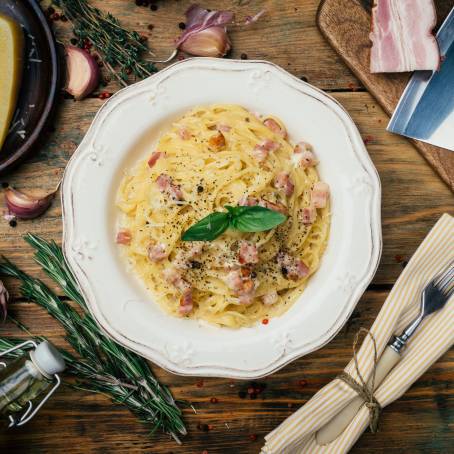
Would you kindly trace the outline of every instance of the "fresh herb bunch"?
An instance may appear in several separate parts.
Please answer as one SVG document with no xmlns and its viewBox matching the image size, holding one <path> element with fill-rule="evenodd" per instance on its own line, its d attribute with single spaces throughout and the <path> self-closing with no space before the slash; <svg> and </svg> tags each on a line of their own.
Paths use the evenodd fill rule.
<svg viewBox="0 0 454 454">
<path fill-rule="evenodd" d="M 159 383 L 152 373 L 145 359 L 117 344 L 101 331 L 91 315 L 82 296 L 79 291 L 76 282 L 65 261 L 61 248 L 54 242 L 48 242 L 35 235 L 27 234 L 24 239 L 36 250 L 35 259 L 49 277 L 61 287 L 65 295 L 76 303 L 81 308 L 80 312 L 61 299 L 41 281 L 26 274 L 4 257 L 0 265 L 0 273 L 21 280 L 21 294 L 48 311 L 51 316 L 61 323 L 66 332 L 66 339 L 78 354 L 80 359 L 65 351 L 61 351 L 68 365 L 68 372 L 77 378 L 75 388 L 109 395 L 114 402 L 122 403 L 144 423 L 152 425 L 152 432 L 160 429 L 169 434 L 179 443 L 179 436 L 187 434 L 182 418 L 182 414 L 168 389 Z M 17 345 L 14 340 L 0 339 L 0 348 Z"/>
<path fill-rule="evenodd" d="M 283 214 L 278 212 L 261 206 L 225 206 L 226 212 L 215 212 L 210 214 L 192 226 L 182 234 L 182 241 L 211 241 L 217 238 L 229 228 L 245 232 L 259 232 L 269 230 L 283 223 L 288 218 Z"/>
<path fill-rule="evenodd" d="M 87 39 L 99 55 L 105 66 L 122 85 L 127 86 L 130 74 L 142 79 L 149 76 L 158 70 L 153 63 L 144 60 L 141 55 L 149 49 L 136 31 L 130 31 L 122 27 L 119 21 L 112 14 L 103 12 L 89 4 L 88 0 L 52 0 L 55 5 L 61 8 L 67 18 L 73 23 L 74 33 L 82 48 Z"/>
</svg>

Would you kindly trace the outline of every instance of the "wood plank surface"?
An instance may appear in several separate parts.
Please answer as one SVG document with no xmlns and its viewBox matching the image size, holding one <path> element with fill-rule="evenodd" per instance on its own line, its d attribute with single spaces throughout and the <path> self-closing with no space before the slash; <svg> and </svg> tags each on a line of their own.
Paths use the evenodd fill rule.
<svg viewBox="0 0 454 454">
<path fill-rule="evenodd" d="M 146 428 L 119 405 L 112 405 L 107 398 L 64 388 L 48 402 L 38 417 L 22 429 L 0 433 L 0 453 L 117 453 L 132 452 L 194 454 L 206 451 L 210 454 L 257 453 L 263 443 L 263 436 L 273 429 L 341 371 L 350 358 L 353 337 L 360 326 L 369 327 L 405 263 L 443 212 L 454 212 L 453 195 L 407 139 L 385 132 L 388 116 L 372 97 L 368 94 L 319 33 L 316 24 L 317 0 L 298 0 L 293 2 L 248 0 L 202 1 L 205 7 L 233 9 L 240 19 L 263 8 L 267 9 L 266 19 L 250 28 L 236 27 L 231 33 L 233 47 L 232 58 L 245 53 L 250 57 L 268 59 L 319 87 L 329 91 L 348 111 L 357 124 L 382 181 L 383 257 L 372 286 L 364 295 L 347 324 L 329 345 L 294 362 L 278 372 L 260 381 L 266 384 L 266 390 L 255 400 L 241 398 L 238 393 L 247 390 L 249 382 L 213 378 L 203 379 L 203 387 L 197 378 L 174 376 L 153 365 L 155 374 L 171 388 L 176 398 L 191 401 L 197 412 L 187 407 L 184 411 L 189 433 L 181 447 L 164 435 L 148 437 Z M 448 453 L 454 444 L 454 352 L 452 348 L 397 402 L 384 410 L 379 434 L 364 433 L 352 453 Z M 95 97 L 77 103 L 62 95 L 56 117 L 38 152 L 22 166 L 2 180 L 32 193 L 50 191 L 58 182 L 68 161 L 103 101 Z M 190 1 L 165 0 L 157 2 L 158 11 L 136 6 L 134 0 L 95 0 L 95 4 L 112 12 L 128 26 L 148 35 L 151 47 L 159 57 L 166 54 L 173 39 L 180 32 L 178 25 Z M 13 229 L 2 217 L 0 221 L 0 251 L 28 272 L 43 277 L 33 262 L 30 249 L 21 239 L 23 234 L 30 231 L 60 242 L 62 233 L 60 204 L 58 198 L 44 217 L 31 221 L 22 221 Z M 44 311 L 18 297 L 17 284 L 7 281 L 13 295 L 12 315 L 27 325 L 33 333 L 47 336 L 58 345 L 64 346 L 62 329 Z M 67 43 L 71 36 L 69 23 L 56 22 L 58 40 Z M 18 330 L 12 324 L 0 325 L 0 335 L 19 335 Z M 118 87 L 112 82 L 104 89 L 114 92 Z M 219 399 L 217 404 L 210 403 L 211 396 Z M 153 31 L 148 30 L 149 23 L 154 25 Z"/>
<path fill-rule="evenodd" d="M 70 447 L 69 453 L 144 452 L 160 454 L 195 454 L 207 450 L 209 454 L 258 453 L 264 436 L 309 399 L 321 387 L 325 385 L 343 368 L 350 358 L 353 338 L 360 326 L 371 326 L 388 292 L 370 291 L 364 295 L 349 321 L 332 342 L 322 349 L 292 363 L 279 372 L 260 380 L 266 387 L 256 400 L 239 397 L 239 391 L 246 391 L 251 382 L 225 379 L 205 378 L 202 382 L 197 378 L 174 376 L 154 366 L 153 370 L 162 382 L 170 386 L 176 398 L 191 401 L 198 414 L 188 407 L 184 412 L 189 434 L 181 447 L 164 435 L 156 435 L 150 440 L 144 427 L 119 405 L 113 405 L 105 398 L 84 393 L 65 387 L 49 402 L 38 417 L 23 428 L 0 436 L 0 453 L 62 453 Z M 447 453 L 452 441 L 454 397 L 452 386 L 454 363 L 454 350 L 450 349 L 400 400 L 384 409 L 379 434 L 365 433 L 351 453 Z M 41 309 L 32 304 L 18 302 L 13 305 L 12 312 L 20 321 L 33 328 L 33 332 L 47 336 L 58 345 L 64 345 L 61 340 L 63 332 Z M 8 335 L 21 334 L 15 327 L 9 325 L 5 328 Z M 211 396 L 219 400 L 215 405 L 210 402 Z"/>
<path fill-rule="evenodd" d="M 393 113 L 409 79 L 409 73 L 379 74 L 371 74 L 369 67 L 371 43 L 369 37 L 371 16 L 359 0 L 324 0 L 320 6 L 317 19 L 320 28 L 323 34 L 353 72 L 389 115 Z M 452 151 L 415 140 L 413 142 L 421 153 L 436 170 L 449 187 L 454 191 L 454 155 Z M 454 5 L 454 1 L 439 1 L 438 6 L 438 18 L 440 23 L 445 17 L 448 11 Z"/>
</svg>

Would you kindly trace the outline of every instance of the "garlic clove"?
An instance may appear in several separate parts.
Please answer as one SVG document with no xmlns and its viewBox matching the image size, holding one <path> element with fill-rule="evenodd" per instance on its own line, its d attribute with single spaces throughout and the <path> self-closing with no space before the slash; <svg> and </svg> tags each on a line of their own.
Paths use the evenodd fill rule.
<svg viewBox="0 0 454 454">
<path fill-rule="evenodd" d="M 9 300 L 9 295 L 8 291 L 2 281 L 0 281 L 0 312 L 3 316 L 3 321 L 5 321 L 7 314 L 7 308 Z"/>
<path fill-rule="evenodd" d="M 230 50 L 231 46 L 225 27 L 214 26 L 190 35 L 180 46 L 180 50 L 196 56 L 207 57 L 222 57 Z"/>
<path fill-rule="evenodd" d="M 65 90 L 70 94 L 73 95 L 76 100 L 81 100 L 94 91 L 94 89 L 99 85 L 100 73 L 99 67 L 93 56 L 84 50 L 74 46 L 66 46 L 66 53 L 67 78 Z"/>
<path fill-rule="evenodd" d="M 5 198 L 6 204 L 11 214 L 14 214 L 17 218 L 24 219 L 30 219 L 38 217 L 48 209 L 56 193 L 54 192 L 42 198 L 36 198 L 25 194 L 12 188 L 7 188 L 5 191 Z"/>
</svg>

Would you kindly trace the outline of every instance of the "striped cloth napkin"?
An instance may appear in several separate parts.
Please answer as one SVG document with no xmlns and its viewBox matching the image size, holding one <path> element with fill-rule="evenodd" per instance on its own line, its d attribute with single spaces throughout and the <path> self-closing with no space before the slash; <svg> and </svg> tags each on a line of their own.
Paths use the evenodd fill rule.
<svg viewBox="0 0 454 454">
<path fill-rule="evenodd" d="M 383 351 L 393 334 L 400 334 L 407 324 L 415 318 L 419 312 L 421 291 L 427 282 L 454 258 L 454 218 L 445 213 L 430 232 L 413 256 L 392 289 L 371 329 L 372 333 L 376 340 L 378 356 Z M 369 424 L 369 410 L 363 405 L 349 425 L 339 437 L 328 445 L 320 446 L 316 443 L 315 433 L 346 405 L 356 394 L 349 386 L 339 379 L 335 379 L 323 388 L 301 408 L 278 427 L 265 437 L 266 443 L 262 450 L 262 454 L 344 453 L 349 451 Z M 375 392 L 375 397 L 383 408 L 403 395 L 410 387 L 436 360 L 454 344 L 454 295 L 444 308 L 426 318 L 402 351 L 402 358 L 383 381 Z M 358 353 L 359 370 L 367 381 L 373 369 L 373 341 L 367 335 Z M 359 379 L 352 359 L 345 369 L 355 380 Z"/>
</svg>

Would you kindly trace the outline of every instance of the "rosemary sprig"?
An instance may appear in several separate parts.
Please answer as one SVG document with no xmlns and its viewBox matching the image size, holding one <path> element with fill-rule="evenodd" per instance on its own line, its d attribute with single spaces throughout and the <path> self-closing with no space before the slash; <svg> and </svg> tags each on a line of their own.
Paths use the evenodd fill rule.
<svg viewBox="0 0 454 454">
<path fill-rule="evenodd" d="M 76 388 L 109 395 L 113 401 L 124 404 L 143 422 L 152 426 L 152 433 L 159 428 L 174 437 L 175 441 L 180 442 L 178 436 L 186 434 L 181 412 L 168 389 L 159 383 L 152 373 L 146 360 L 119 345 L 102 332 L 90 314 L 73 276 L 66 264 L 61 248 L 54 242 L 48 242 L 37 236 L 28 233 L 24 239 L 36 250 L 35 260 L 40 264 L 47 275 L 61 287 L 65 295 L 76 303 L 81 308 L 80 312 L 66 302 L 62 300 L 41 281 L 31 277 L 5 258 L 0 264 L 0 273 L 21 280 L 21 291 L 23 295 L 48 311 L 50 315 L 60 322 L 66 331 L 66 339 L 78 354 L 80 359 L 65 351 L 63 353 L 68 365 L 68 372 L 77 378 Z M 7 339 L 0 339 L 0 348 L 14 342 Z"/>
<path fill-rule="evenodd" d="M 65 15 L 73 23 L 74 33 L 82 48 L 87 39 L 99 55 L 105 66 L 109 71 L 122 85 L 126 86 L 131 74 L 141 79 L 149 76 L 158 70 L 152 62 L 146 61 L 142 58 L 143 53 L 149 50 L 141 39 L 140 35 L 135 31 L 130 31 L 122 27 L 119 21 L 111 13 L 105 13 L 89 4 L 88 0 L 53 0 L 54 4 L 61 8 Z"/>
</svg>

